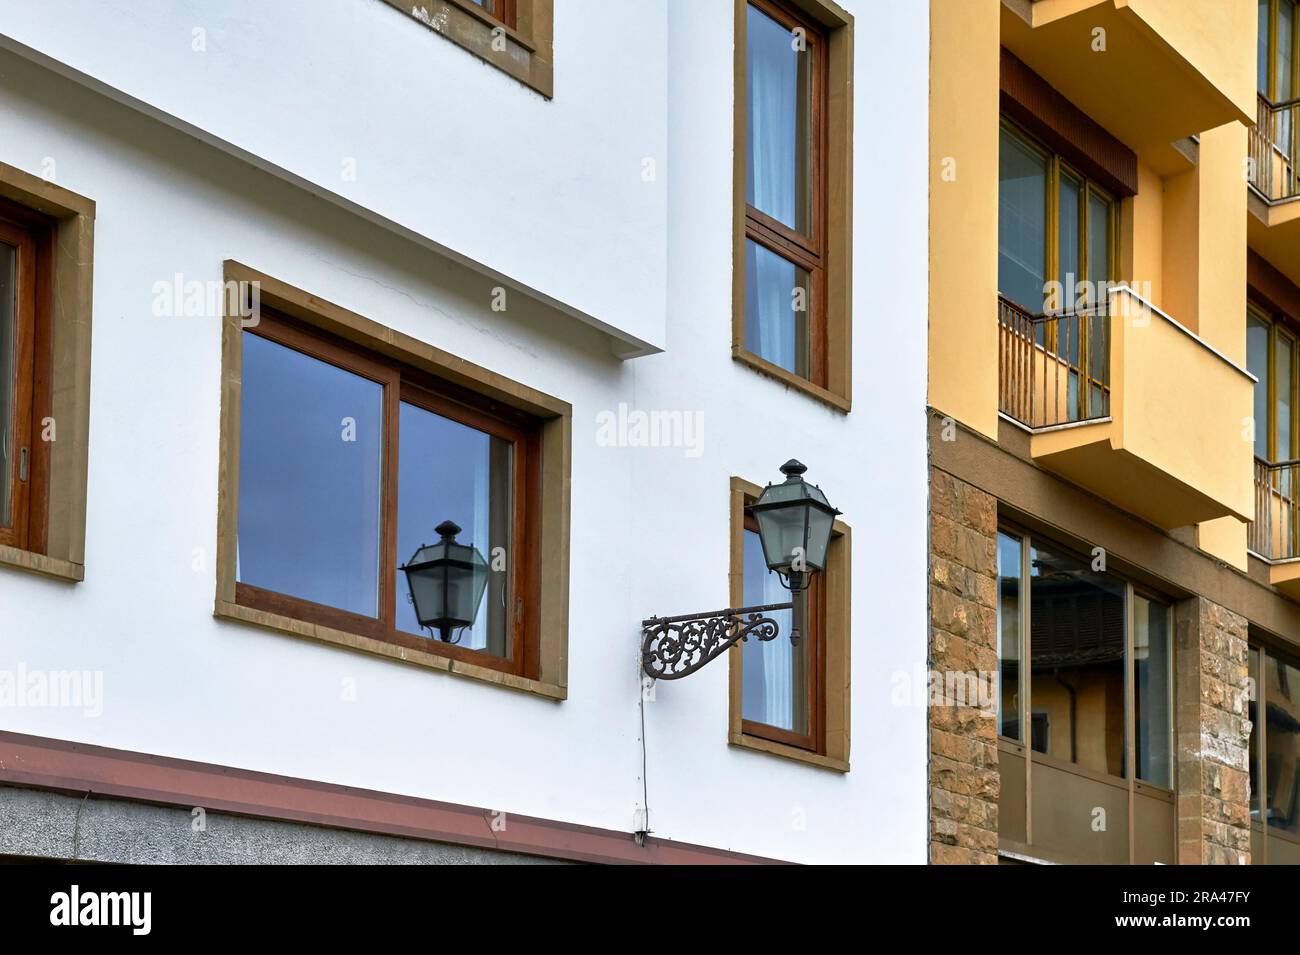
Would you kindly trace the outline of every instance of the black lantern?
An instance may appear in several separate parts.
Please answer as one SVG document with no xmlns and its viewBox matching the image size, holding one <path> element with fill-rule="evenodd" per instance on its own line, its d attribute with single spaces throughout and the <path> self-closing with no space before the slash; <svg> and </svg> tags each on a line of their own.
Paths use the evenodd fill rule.
<svg viewBox="0 0 1300 955">
<path fill-rule="evenodd" d="M 455 643 L 461 638 L 459 634 L 452 640 L 452 634 L 473 624 L 487 584 L 488 564 L 474 545 L 458 543 L 455 539 L 462 529 L 449 519 L 434 528 L 441 538 L 435 545 L 422 545 L 401 569 L 406 575 L 418 622 L 421 627 L 437 631 L 442 642 Z"/>
<path fill-rule="evenodd" d="M 784 482 L 766 487 L 756 502 L 747 509 L 757 522 L 766 564 L 771 572 L 776 572 L 787 589 L 797 592 L 808 588 L 812 574 L 824 569 L 834 520 L 841 512 L 831 505 L 819 487 L 807 483 L 802 476 L 807 469 L 802 463 L 792 459 L 779 468 L 786 477 Z"/>
<path fill-rule="evenodd" d="M 642 620 L 642 670 L 653 679 L 679 679 L 695 672 L 741 642 L 755 639 L 766 642 L 776 639 L 780 632 L 779 621 L 770 614 L 791 611 L 790 638 L 792 645 L 800 644 L 806 591 L 814 574 L 824 570 L 835 518 L 842 512 L 831 506 L 821 489 L 804 481 L 805 465 L 792 459 L 780 468 L 787 480 L 777 485 L 769 484 L 746 512 L 756 519 L 767 568 L 778 575 L 783 585 L 791 592 L 791 601 L 664 617 L 656 616 Z"/>
</svg>

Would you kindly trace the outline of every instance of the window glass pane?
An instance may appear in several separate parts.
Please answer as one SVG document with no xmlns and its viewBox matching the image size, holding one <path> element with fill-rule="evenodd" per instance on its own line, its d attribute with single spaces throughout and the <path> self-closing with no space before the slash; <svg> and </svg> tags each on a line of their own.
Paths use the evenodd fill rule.
<svg viewBox="0 0 1300 955">
<path fill-rule="evenodd" d="M 776 639 L 764 642 L 752 637 L 742 644 L 742 718 L 803 735 L 809 733 L 809 635 L 805 625 L 800 628 L 804 636 L 797 647 L 792 646 L 789 637 L 793 612 L 786 610 L 767 614 L 781 627 Z M 763 556 L 760 538 L 756 532 L 746 529 L 744 536 L 743 592 L 745 605 L 750 606 L 789 601 L 789 593 L 781 585 L 776 575 L 769 572 Z"/>
<path fill-rule="evenodd" d="M 1277 59 L 1275 67 L 1276 102 L 1283 102 L 1295 97 L 1295 88 L 1293 83 L 1294 37 L 1296 10 L 1293 0 L 1279 0 L 1279 17 L 1277 25 Z M 1282 112 L 1277 119 L 1277 144 L 1284 153 L 1288 153 L 1291 140 L 1291 125 L 1294 111 L 1288 110 Z"/>
<path fill-rule="evenodd" d="M 1265 686 L 1266 812 L 1270 826 L 1300 837 L 1300 670 L 1266 653 L 1265 658 Z"/>
<path fill-rule="evenodd" d="M 1172 789 L 1171 745 L 1172 741 L 1171 687 L 1172 659 L 1168 607 L 1136 594 L 1134 606 L 1134 678 L 1137 776 L 1145 782 Z"/>
<path fill-rule="evenodd" d="M 752 353 L 804 378 L 810 377 L 808 322 L 811 292 L 808 272 L 752 240 L 746 239 L 745 348 Z"/>
<path fill-rule="evenodd" d="M 1090 190 L 1088 198 L 1088 279 L 1099 296 L 1097 304 L 1103 304 L 1100 294 L 1110 279 L 1111 257 L 1111 238 L 1110 221 L 1111 203 L 1104 197 Z"/>
<path fill-rule="evenodd" d="M 748 112 L 747 203 L 803 234 L 810 231 L 810 174 L 811 52 L 798 50 L 792 31 L 750 5 L 747 14 L 747 84 Z"/>
<path fill-rule="evenodd" d="M 1004 128 L 1001 132 L 999 166 L 999 292 L 1035 315 L 1043 310 L 1046 251 L 1046 209 L 1047 159 Z"/>
<path fill-rule="evenodd" d="M 1062 311 L 1073 312 L 1077 283 L 1083 279 L 1080 267 L 1080 196 L 1082 188 L 1081 182 L 1067 172 L 1062 172 L 1060 181 L 1058 217 L 1059 268 L 1057 278 L 1062 287 L 1062 300 L 1059 304 Z"/>
<path fill-rule="evenodd" d="M 378 614 L 382 425 L 382 385 L 253 334 L 243 334 L 243 355 L 237 557 L 237 580 L 253 586 L 371 617 Z"/>
<path fill-rule="evenodd" d="M 999 725 L 1001 735 L 1011 739 L 1020 739 L 1019 680 L 1021 652 L 1021 565 L 1022 543 L 1020 539 L 1000 532 L 998 536 L 998 565 L 999 587 L 997 611 L 999 646 L 1000 687 L 999 696 Z"/>
<path fill-rule="evenodd" d="M 1290 99 L 1295 95 L 1292 80 L 1293 71 L 1295 8 L 1294 0 L 1279 0 L 1279 18 L 1277 26 L 1277 57 L 1275 73 L 1277 88 L 1276 102 L 1280 102 Z"/>
<path fill-rule="evenodd" d="M 17 250 L 8 244 L 0 243 L 0 526 L 9 527 L 13 522 L 13 488 L 11 484 L 16 454 L 15 442 L 16 350 L 17 322 L 16 279 Z"/>
<path fill-rule="evenodd" d="M 1257 73 L 1258 91 L 1264 95 L 1268 95 L 1268 41 L 1270 0 L 1259 0 L 1258 14 L 1259 18 L 1259 28 L 1257 36 Z"/>
<path fill-rule="evenodd" d="M 421 545 L 439 540 L 433 528 L 449 519 L 462 529 L 456 540 L 474 546 L 493 569 L 473 626 L 460 633 L 457 645 L 508 658 L 511 654 L 508 623 L 511 600 L 508 575 L 512 513 L 512 443 L 403 401 L 400 407 L 397 536 L 397 563 L 405 563 Z M 397 628 L 407 633 L 429 634 L 420 630 L 404 573 L 396 569 Z"/>
<path fill-rule="evenodd" d="M 1268 460 L 1268 380 L 1269 376 L 1268 357 L 1269 324 L 1252 313 L 1247 314 L 1247 369 L 1258 379 L 1254 389 L 1254 452 L 1257 457 Z"/>
<path fill-rule="evenodd" d="M 1061 760 L 1114 776 L 1124 776 L 1125 610 L 1125 586 L 1107 574 L 1093 571 L 1089 564 L 1048 547 L 1034 546 L 1031 551 L 1031 701 L 1034 727 L 1033 748 Z"/>
<path fill-rule="evenodd" d="M 1294 345 L 1290 337 L 1280 333 L 1276 338 L 1274 371 L 1275 377 L 1275 425 L 1276 461 L 1290 460 L 1294 457 L 1291 438 L 1292 428 L 1292 374 Z"/>
<path fill-rule="evenodd" d="M 1248 716 L 1251 728 L 1248 748 L 1249 756 L 1249 770 L 1251 801 L 1251 818 L 1256 821 L 1261 820 L 1261 788 L 1258 777 L 1259 761 L 1258 749 L 1260 737 L 1259 732 L 1261 728 L 1258 721 L 1258 711 L 1260 668 L 1260 653 L 1254 646 L 1248 649 L 1248 665 L 1252 691 L 1247 696 Z"/>
</svg>

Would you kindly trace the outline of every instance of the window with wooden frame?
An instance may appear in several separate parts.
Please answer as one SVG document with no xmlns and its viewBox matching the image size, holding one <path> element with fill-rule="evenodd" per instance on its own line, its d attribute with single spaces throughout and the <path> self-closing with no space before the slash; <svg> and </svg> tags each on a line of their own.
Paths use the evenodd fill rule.
<svg viewBox="0 0 1300 955">
<path fill-rule="evenodd" d="M 1300 92 L 1300 56 L 1296 55 L 1300 47 L 1300 5 L 1294 0 L 1258 0 L 1257 67 L 1257 90 L 1274 105 L 1291 100 Z"/>
<path fill-rule="evenodd" d="M 553 95 L 553 0 L 423 0 L 418 5 L 405 0 L 382 0 L 387 4 L 428 29 L 525 84 L 548 99 Z"/>
<path fill-rule="evenodd" d="M 1014 526 L 1002 526 L 997 537 L 998 591 L 997 611 L 999 678 L 998 702 L 999 760 L 1004 776 L 999 828 L 1002 843 L 1054 861 L 1113 863 L 1174 861 L 1174 641 L 1172 608 L 1169 601 L 1056 544 Z M 1105 810 L 1107 835 L 1101 836 L 1092 824 L 1095 806 Z"/>
<path fill-rule="evenodd" d="M 1254 443 L 1255 457 L 1262 462 L 1271 464 L 1296 459 L 1300 440 L 1300 348 L 1295 331 L 1282 318 L 1251 302 L 1247 315 L 1247 368 L 1257 379 L 1254 391 Z"/>
<path fill-rule="evenodd" d="M 792 3 L 781 0 L 738 0 L 736 27 L 737 85 L 736 208 L 738 213 L 733 322 L 733 356 L 846 411 L 849 406 L 849 280 L 851 125 L 849 98 L 851 67 L 851 18 L 831 2 Z"/>
<path fill-rule="evenodd" d="M 836 520 L 827 556 L 827 568 L 814 578 L 799 607 L 800 643 L 792 645 L 790 639 L 795 610 L 772 612 L 781 633 L 772 641 L 749 639 L 731 651 L 731 743 L 841 771 L 848 770 L 849 726 L 848 666 L 850 622 L 849 593 L 849 528 Z M 732 479 L 731 599 L 734 606 L 789 602 L 790 594 L 766 568 L 756 522 L 743 509 L 761 493 L 761 488 L 737 478 Z"/>
<path fill-rule="evenodd" d="M 516 0 L 468 0 L 506 26 L 514 27 L 516 23 Z"/>
<path fill-rule="evenodd" d="M 1005 119 L 1001 124 L 999 166 L 999 254 L 998 279 L 1004 324 L 1013 315 L 1018 329 L 1033 325 L 1035 341 L 1067 365 L 1069 419 L 1080 420 L 1103 413 L 1108 391 L 1106 290 L 1118 272 L 1118 205 L 1113 196 L 1069 163 Z"/>
<path fill-rule="evenodd" d="M 48 414 L 50 323 L 48 291 L 49 243 L 51 232 L 45 219 L 10 203 L 0 202 L 0 544 L 23 550 L 43 550 L 47 480 L 47 442 L 40 441 L 41 419 Z"/>
<path fill-rule="evenodd" d="M 303 632 L 333 642 L 560 698 L 566 694 L 568 407 L 231 262 L 226 281 L 260 284 L 260 314 L 245 328 L 237 316 L 226 318 L 223 359 L 229 384 L 223 399 L 223 465 L 219 545 L 218 613 L 293 633 Z M 447 642 L 419 627 L 402 567 L 422 545 L 438 541 L 437 525 L 455 523 L 458 543 L 476 548 L 488 568 L 487 582 L 470 625 L 452 632 Z"/>
<path fill-rule="evenodd" d="M 88 446 L 94 202 L 17 168 L 0 163 L 0 563 L 67 581 L 84 580 L 87 454 Z"/>
</svg>

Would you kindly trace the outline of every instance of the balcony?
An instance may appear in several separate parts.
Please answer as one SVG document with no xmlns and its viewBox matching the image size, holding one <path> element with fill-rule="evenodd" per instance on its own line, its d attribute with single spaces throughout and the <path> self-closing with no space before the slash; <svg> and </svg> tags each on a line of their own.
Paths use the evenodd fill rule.
<svg viewBox="0 0 1300 955">
<path fill-rule="evenodd" d="M 1248 125 L 1254 120 L 1256 11 L 1255 4 L 1204 0 L 1003 0 L 1001 12 L 1001 43 L 1072 102 L 1128 146 L 1159 174 L 1167 175 L 1190 167 L 1172 143 L 1236 120 Z"/>
<path fill-rule="evenodd" d="M 1270 582 L 1289 596 L 1300 598 L 1300 459 L 1271 463 L 1256 458 L 1254 464 L 1254 479 L 1255 517 L 1248 530 L 1248 549 L 1270 564 Z"/>
<path fill-rule="evenodd" d="M 1252 447 L 1243 436 L 1243 422 L 1251 418 L 1254 377 L 1124 285 L 1110 289 L 1106 307 L 1067 315 L 1032 315 L 1003 298 L 999 308 L 999 411 L 1030 433 L 1030 453 L 1035 462 L 1160 527 L 1170 529 L 1224 517 L 1248 521 L 1253 517 L 1249 462 Z"/>
<path fill-rule="evenodd" d="M 1248 239 L 1250 247 L 1267 259 L 1294 283 L 1300 284 L 1300 172 L 1295 159 L 1300 155 L 1300 98 L 1276 104 L 1259 95 L 1257 121 L 1250 134 L 1250 172 L 1248 204 L 1252 214 L 1248 217 Z"/>
</svg>

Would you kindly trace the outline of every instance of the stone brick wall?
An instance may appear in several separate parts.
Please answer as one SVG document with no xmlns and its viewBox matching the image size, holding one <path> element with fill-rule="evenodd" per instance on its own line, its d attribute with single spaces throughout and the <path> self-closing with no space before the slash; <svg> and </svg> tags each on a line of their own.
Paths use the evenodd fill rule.
<svg viewBox="0 0 1300 955">
<path fill-rule="evenodd" d="M 1206 599 L 1195 596 L 1176 605 L 1177 691 L 1176 731 L 1177 765 L 1178 863 L 1183 864 L 1250 864 L 1249 723 L 1245 687 L 1248 648 L 1246 619 Z"/>
<path fill-rule="evenodd" d="M 997 671 L 996 620 L 996 558 L 997 513 L 996 498 L 939 470 L 931 468 L 929 603 L 930 623 L 929 668 L 932 678 L 953 672 L 990 675 Z M 929 780 L 930 862 L 941 864 L 997 864 L 999 776 L 998 769 L 996 707 L 962 705 L 980 701 L 947 699 L 930 705 L 930 769 Z"/>
</svg>

